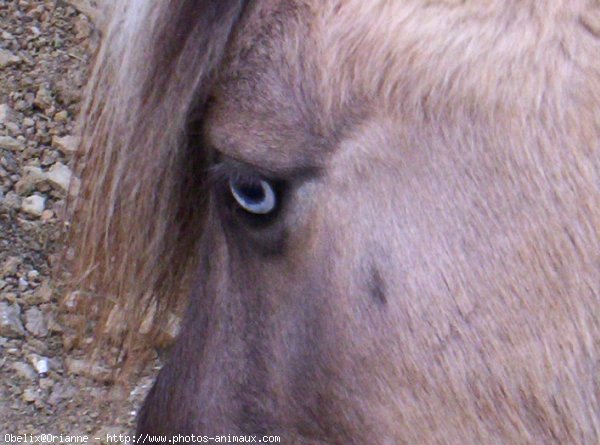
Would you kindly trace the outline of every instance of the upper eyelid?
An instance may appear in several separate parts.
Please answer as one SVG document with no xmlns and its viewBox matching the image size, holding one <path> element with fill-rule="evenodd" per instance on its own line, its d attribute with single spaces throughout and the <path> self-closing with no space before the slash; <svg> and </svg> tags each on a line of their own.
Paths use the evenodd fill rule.
<svg viewBox="0 0 600 445">
<path fill-rule="evenodd" d="M 209 168 L 209 176 L 225 178 L 230 179 L 238 177 L 246 177 L 255 176 L 263 179 L 270 180 L 276 179 L 274 175 L 264 171 L 264 169 L 227 157 L 228 158 L 222 158 L 214 163 Z"/>
<path fill-rule="evenodd" d="M 281 181 L 285 180 L 284 174 L 280 172 L 278 173 L 269 170 L 263 167 L 260 167 L 219 152 L 215 150 L 216 158 L 210 167 L 208 172 L 211 177 L 230 179 L 235 176 L 244 177 L 258 177 L 270 181 Z"/>
<path fill-rule="evenodd" d="M 222 159 L 214 163 L 208 168 L 206 177 L 208 188 L 226 184 L 233 179 L 238 180 L 244 178 L 259 178 L 271 182 L 278 182 L 278 180 L 269 175 L 264 174 L 252 166 L 229 158 L 230 159 Z"/>
<path fill-rule="evenodd" d="M 209 176 L 216 178 L 224 178 L 229 179 L 234 175 L 259 177 L 265 180 L 275 182 L 292 182 L 320 176 L 323 172 L 323 167 L 312 165 L 304 165 L 283 170 L 274 170 L 253 164 L 241 159 L 231 156 L 213 148 L 214 155 L 212 164 L 209 169 Z"/>
</svg>

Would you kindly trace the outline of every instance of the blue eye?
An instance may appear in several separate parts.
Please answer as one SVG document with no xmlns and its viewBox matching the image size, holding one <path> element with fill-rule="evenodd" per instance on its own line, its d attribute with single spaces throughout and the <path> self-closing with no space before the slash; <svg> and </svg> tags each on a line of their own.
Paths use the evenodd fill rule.
<svg viewBox="0 0 600 445">
<path fill-rule="evenodd" d="M 240 207 L 247 212 L 258 215 L 265 215 L 273 212 L 277 203 L 274 188 L 268 181 L 258 178 L 230 179 L 229 186 L 232 196 Z"/>
</svg>

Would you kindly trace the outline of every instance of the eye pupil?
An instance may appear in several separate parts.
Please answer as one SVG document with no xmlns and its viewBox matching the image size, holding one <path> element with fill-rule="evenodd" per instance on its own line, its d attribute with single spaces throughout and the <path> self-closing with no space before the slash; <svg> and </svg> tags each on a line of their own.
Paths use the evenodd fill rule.
<svg viewBox="0 0 600 445">
<path fill-rule="evenodd" d="M 268 181 L 258 178 L 250 179 L 230 179 L 229 186 L 232 196 L 240 207 L 247 212 L 252 214 L 263 215 L 271 213 L 276 208 L 276 200 L 274 188 Z"/>
<path fill-rule="evenodd" d="M 237 189 L 238 193 L 249 201 L 255 203 L 259 203 L 265 199 L 265 191 L 260 183 L 243 183 L 238 185 Z"/>
</svg>

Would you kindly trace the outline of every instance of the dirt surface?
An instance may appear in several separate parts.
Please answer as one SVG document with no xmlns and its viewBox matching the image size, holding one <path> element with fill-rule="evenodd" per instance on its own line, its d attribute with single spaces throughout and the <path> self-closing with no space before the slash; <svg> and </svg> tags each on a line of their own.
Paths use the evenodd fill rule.
<svg viewBox="0 0 600 445">
<path fill-rule="evenodd" d="M 15 442 L 9 435 L 32 435 L 41 439 L 40 443 L 69 443 L 67 438 L 53 438 L 39 435 L 84 435 L 106 439 L 106 434 L 131 434 L 136 410 L 151 381 L 150 377 L 142 378 L 134 388 L 108 385 L 110 372 L 100 363 L 91 363 L 72 348 L 74 336 L 67 326 L 76 318 L 51 271 L 60 266 L 62 218 L 71 174 L 70 161 L 77 142 L 74 136 L 74 118 L 77 114 L 90 58 L 97 46 L 98 36 L 91 21 L 72 5 L 77 3 L 55 0 L 0 0 L 0 444 Z"/>
</svg>

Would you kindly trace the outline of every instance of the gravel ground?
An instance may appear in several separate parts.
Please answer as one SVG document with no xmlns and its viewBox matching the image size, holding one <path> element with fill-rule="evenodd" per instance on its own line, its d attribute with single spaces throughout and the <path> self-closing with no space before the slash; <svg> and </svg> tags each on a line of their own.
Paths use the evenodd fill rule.
<svg viewBox="0 0 600 445">
<path fill-rule="evenodd" d="M 131 433 L 135 411 L 151 381 L 150 377 L 142 378 L 134 388 L 110 385 L 108 370 L 79 356 L 73 347 L 74 336 L 67 328 L 79 316 L 69 312 L 69 301 L 63 298 L 58 282 L 52 279 L 51 271 L 60 265 L 61 217 L 63 213 L 71 174 L 69 163 L 77 142 L 73 135 L 74 123 L 90 57 L 97 45 L 98 37 L 90 20 L 78 10 L 84 10 L 78 2 L 59 0 L 0 0 L 0 443 L 10 443 L 4 435 L 77 434 L 103 438 L 107 434 Z M 41 443 L 63 443 L 46 439 Z"/>
</svg>

